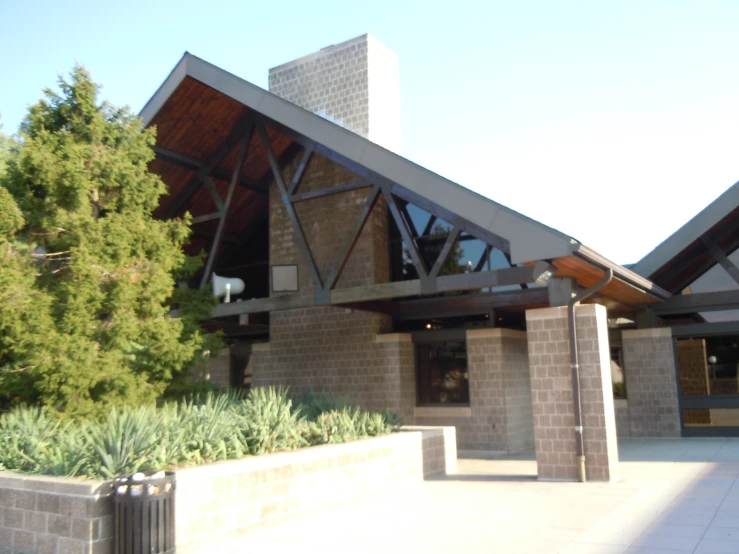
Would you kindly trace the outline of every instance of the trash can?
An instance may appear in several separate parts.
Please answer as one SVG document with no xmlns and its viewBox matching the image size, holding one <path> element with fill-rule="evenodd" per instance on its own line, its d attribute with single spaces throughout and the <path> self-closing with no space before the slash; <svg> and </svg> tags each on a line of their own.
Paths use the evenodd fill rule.
<svg viewBox="0 0 739 554">
<path fill-rule="evenodd" d="M 116 479 L 114 483 L 114 515 L 115 521 L 114 550 L 115 554 L 169 554 L 175 552 L 175 510 L 174 506 L 176 482 L 174 472 L 146 472 Z"/>
</svg>

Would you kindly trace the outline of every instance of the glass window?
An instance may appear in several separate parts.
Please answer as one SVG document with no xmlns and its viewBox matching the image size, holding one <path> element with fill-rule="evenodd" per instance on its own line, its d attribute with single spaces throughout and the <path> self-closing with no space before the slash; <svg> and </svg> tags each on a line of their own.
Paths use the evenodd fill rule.
<svg viewBox="0 0 739 554">
<path fill-rule="evenodd" d="M 739 409 L 683 409 L 683 419 L 685 427 L 739 427 Z"/>
<path fill-rule="evenodd" d="M 739 395 L 739 336 L 732 335 L 678 340 L 677 345 L 677 357 L 682 396 L 714 396 Z"/>
<path fill-rule="evenodd" d="M 469 405 L 469 389 L 466 346 L 464 341 L 447 341 L 443 342 L 422 343 L 417 345 L 417 373 L 418 399 L 419 405 L 433 405 L 444 404 Z"/>
</svg>

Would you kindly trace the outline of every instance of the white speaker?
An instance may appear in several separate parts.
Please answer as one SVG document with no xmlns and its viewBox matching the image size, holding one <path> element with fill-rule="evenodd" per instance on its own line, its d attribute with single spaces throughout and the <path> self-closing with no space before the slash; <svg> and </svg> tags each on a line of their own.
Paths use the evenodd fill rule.
<svg viewBox="0 0 739 554">
<path fill-rule="evenodd" d="M 244 291 L 245 285 L 244 281 L 238 278 L 229 278 L 218 276 L 214 272 L 212 282 L 212 291 L 214 297 L 225 297 L 224 302 L 229 304 L 231 294 L 239 294 Z"/>
</svg>

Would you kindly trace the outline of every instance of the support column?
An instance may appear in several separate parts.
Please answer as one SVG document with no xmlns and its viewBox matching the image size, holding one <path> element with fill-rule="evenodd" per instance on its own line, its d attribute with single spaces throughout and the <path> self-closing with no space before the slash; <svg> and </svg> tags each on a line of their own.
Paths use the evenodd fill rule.
<svg viewBox="0 0 739 554">
<path fill-rule="evenodd" d="M 539 480 L 577 480 L 578 476 L 572 382 L 572 372 L 570 364 L 567 306 L 526 311 L 528 345 L 533 405 L 535 445 Z M 610 356 L 607 325 L 607 312 L 604 306 L 591 304 L 576 307 L 577 344 L 580 362 L 580 383 L 587 479 L 595 481 L 612 481 L 618 478 L 618 456 L 613 396 L 610 373 Z"/>
<path fill-rule="evenodd" d="M 624 330 L 622 334 L 626 391 L 628 402 L 630 433 L 631 437 L 680 437 L 680 423 L 673 342 L 670 328 L 654 328 L 650 329 Z"/>
</svg>

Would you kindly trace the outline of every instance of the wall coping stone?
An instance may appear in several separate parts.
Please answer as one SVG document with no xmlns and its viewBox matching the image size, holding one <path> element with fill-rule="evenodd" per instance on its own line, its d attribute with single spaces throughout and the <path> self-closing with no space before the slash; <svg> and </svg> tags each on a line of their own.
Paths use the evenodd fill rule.
<svg viewBox="0 0 739 554">
<path fill-rule="evenodd" d="M 257 351 L 263 351 L 270 350 L 271 346 L 271 342 L 263 342 L 261 343 L 253 343 L 252 346 L 252 352 Z"/>
<path fill-rule="evenodd" d="M 472 417 L 472 411 L 471 407 L 457 406 L 423 406 L 419 407 L 414 407 L 414 417 Z"/>
<path fill-rule="evenodd" d="M 661 328 L 633 329 L 622 331 L 622 339 L 645 338 L 654 338 L 665 337 L 672 338 L 672 330 L 668 327 L 663 327 Z"/>
<path fill-rule="evenodd" d="M 412 335 L 407 333 L 388 333 L 386 334 L 379 334 L 375 336 L 375 341 L 379 343 L 392 342 L 412 342 Z"/>
<path fill-rule="evenodd" d="M 19 473 L 8 471 L 0 471 L 0 488 L 6 488 L 36 492 L 86 496 L 95 495 L 106 495 L 110 493 L 112 485 L 112 481 L 89 480 Z"/>
<path fill-rule="evenodd" d="M 526 339 L 527 335 L 526 331 L 503 328 L 487 328 L 485 329 L 470 329 L 466 331 L 466 335 L 467 339 L 488 338 L 503 338 L 501 337 L 513 338 Z"/>
<path fill-rule="evenodd" d="M 560 307 L 551 307 L 526 310 L 526 321 L 546 319 L 567 318 L 567 306 Z M 576 316 L 595 316 L 602 312 L 604 316 L 608 313 L 604 306 L 597 304 L 583 304 L 576 306 L 575 310 Z"/>
</svg>

